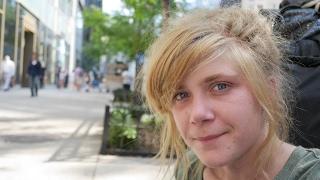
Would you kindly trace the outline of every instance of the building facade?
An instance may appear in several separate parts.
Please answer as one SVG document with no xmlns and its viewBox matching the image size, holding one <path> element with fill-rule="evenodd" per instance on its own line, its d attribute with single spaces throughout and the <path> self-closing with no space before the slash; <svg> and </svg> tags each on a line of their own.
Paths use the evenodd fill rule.
<svg viewBox="0 0 320 180">
<path fill-rule="evenodd" d="M 102 0 L 85 0 L 85 6 L 94 6 L 100 8 L 102 8 Z"/>
<path fill-rule="evenodd" d="M 224 7 L 229 6 L 231 6 L 235 4 L 239 5 L 243 8 L 254 9 L 258 10 L 261 9 L 278 9 L 281 1 L 283 0 L 221 0 L 220 2 L 220 6 Z"/>
<path fill-rule="evenodd" d="M 279 9 L 280 2 L 283 0 L 242 0 L 241 5 L 242 7 L 250 9 L 257 9 L 255 10 L 264 9 Z"/>
<path fill-rule="evenodd" d="M 33 53 L 37 54 L 40 61 L 45 69 L 45 78 L 47 83 L 53 83 L 56 79 L 55 75 L 58 69 L 62 69 L 71 74 L 75 66 L 77 58 L 81 58 L 76 55 L 76 53 L 81 46 L 77 45 L 82 37 L 77 36 L 82 36 L 79 32 L 79 25 L 82 17 L 79 13 L 81 14 L 83 2 L 78 0 L 0 0 L 0 54 L 1 60 L 5 55 L 9 55 L 16 63 L 16 82 L 20 84 L 24 87 L 29 85 L 28 84 L 27 68 Z"/>
</svg>

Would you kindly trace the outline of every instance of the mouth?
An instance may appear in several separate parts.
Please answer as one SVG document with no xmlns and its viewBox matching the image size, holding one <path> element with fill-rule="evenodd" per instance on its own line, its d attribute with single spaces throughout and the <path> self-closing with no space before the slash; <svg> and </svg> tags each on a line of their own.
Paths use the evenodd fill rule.
<svg viewBox="0 0 320 180">
<path fill-rule="evenodd" d="M 224 133 L 217 134 L 205 136 L 194 138 L 194 140 L 204 143 L 214 140 L 222 136 L 228 132 L 224 132 Z"/>
</svg>

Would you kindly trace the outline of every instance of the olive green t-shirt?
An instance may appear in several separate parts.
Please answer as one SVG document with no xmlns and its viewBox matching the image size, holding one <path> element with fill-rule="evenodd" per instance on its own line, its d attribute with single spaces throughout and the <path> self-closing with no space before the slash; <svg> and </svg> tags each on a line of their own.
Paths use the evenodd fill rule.
<svg viewBox="0 0 320 180">
<path fill-rule="evenodd" d="M 318 149 L 307 149 L 300 146 L 295 148 L 295 149 L 282 169 L 275 178 L 275 180 L 320 180 L 320 150 Z M 201 173 L 201 175 L 197 175 L 197 178 L 193 178 L 195 177 L 190 173 L 192 168 L 195 168 L 196 163 L 198 160 L 194 153 L 188 153 L 188 155 L 190 159 L 191 164 L 189 172 L 189 176 L 188 180 L 202 180 L 203 178 Z M 176 179 L 178 180 L 182 180 L 182 169 L 179 165 L 176 172 Z"/>
</svg>

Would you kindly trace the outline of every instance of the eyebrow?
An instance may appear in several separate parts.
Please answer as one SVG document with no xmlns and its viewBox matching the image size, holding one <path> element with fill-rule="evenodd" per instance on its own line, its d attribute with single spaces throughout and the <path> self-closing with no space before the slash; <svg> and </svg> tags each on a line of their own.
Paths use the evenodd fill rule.
<svg viewBox="0 0 320 180">
<path fill-rule="evenodd" d="M 219 74 L 216 74 L 206 77 L 203 82 L 205 83 L 209 83 L 217 79 L 224 78 L 230 79 L 234 79 L 239 80 L 240 78 L 240 76 L 238 75 L 230 75 L 218 73 Z M 179 85 L 177 89 L 175 90 L 177 91 L 185 89 L 184 85 Z"/>
<path fill-rule="evenodd" d="M 207 83 L 215 80 L 221 78 L 233 79 L 237 79 L 241 78 L 237 75 L 220 74 L 219 74 L 215 74 L 211 76 L 209 76 L 203 80 L 205 81 L 203 82 Z"/>
</svg>

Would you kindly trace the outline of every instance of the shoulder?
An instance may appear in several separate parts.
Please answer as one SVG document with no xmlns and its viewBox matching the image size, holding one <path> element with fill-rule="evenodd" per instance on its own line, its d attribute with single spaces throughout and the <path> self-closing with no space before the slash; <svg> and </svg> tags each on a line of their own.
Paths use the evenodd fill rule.
<svg viewBox="0 0 320 180">
<path fill-rule="evenodd" d="M 277 175 L 275 179 L 277 180 L 286 179 L 290 180 L 309 179 L 320 179 L 320 150 L 318 149 L 308 149 L 301 147 L 296 147 L 296 148 L 293 152 L 285 165 L 278 175 Z"/>
<path fill-rule="evenodd" d="M 183 163 L 181 159 L 179 160 L 178 161 L 176 165 L 176 170 L 175 175 L 177 180 L 181 180 L 183 179 L 183 175 L 187 170 L 187 180 L 202 180 L 202 174 L 196 174 L 196 171 L 199 164 L 199 161 L 197 157 L 192 151 L 188 151 L 185 155 L 186 159 L 187 157 L 188 162 L 187 164 Z M 194 178 L 197 177 L 196 179 Z"/>
</svg>

